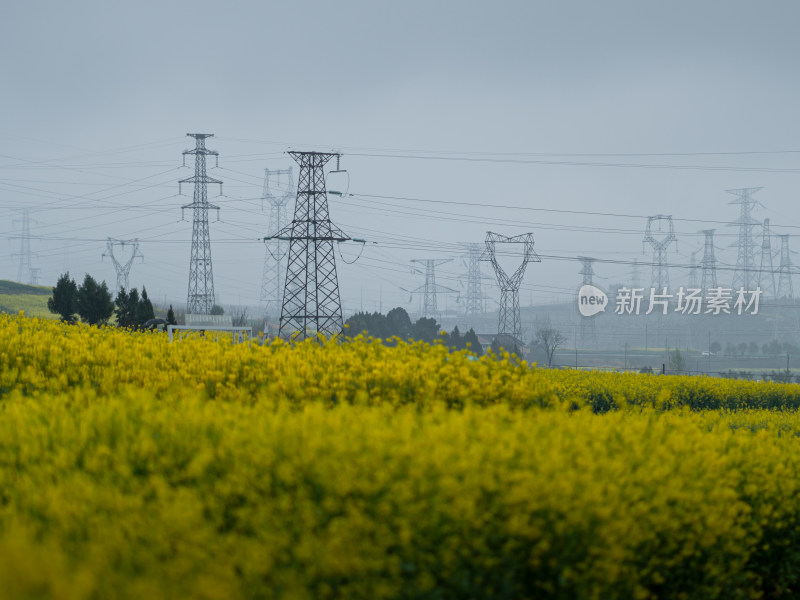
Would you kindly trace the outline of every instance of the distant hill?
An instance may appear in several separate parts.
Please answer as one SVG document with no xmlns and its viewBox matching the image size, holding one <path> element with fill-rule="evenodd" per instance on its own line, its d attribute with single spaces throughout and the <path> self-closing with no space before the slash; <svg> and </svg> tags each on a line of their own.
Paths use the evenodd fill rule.
<svg viewBox="0 0 800 600">
<path fill-rule="evenodd" d="M 6 280 L 0 280 L 0 295 L 14 294 L 12 295 L 27 294 L 41 296 L 50 296 L 52 293 L 52 288 L 48 286 L 36 286 L 24 284 Z"/>
<path fill-rule="evenodd" d="M 27 316 L 43 318 L 57 318 L 57 315 L 51 314 L 47 307 L 47 302 L 52 293 L 52 288 L 47 286 L 33 286 L 5 280 L 0 280 L 0 312 L 12 314 L 17 314 L 22 310 Z"/>
</svg>

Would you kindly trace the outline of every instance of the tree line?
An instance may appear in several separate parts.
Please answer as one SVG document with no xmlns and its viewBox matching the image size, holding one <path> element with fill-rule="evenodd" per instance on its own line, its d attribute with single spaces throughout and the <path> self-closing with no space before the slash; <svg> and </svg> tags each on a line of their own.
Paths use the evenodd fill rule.
<svg viewBox="0 0 800 600">
<path fill-rule="evenodd" d="M 79 287 L 67 272 L 60 276 L 48 301 L 48 308 L 51 312 L 59 315 L 64 322 L 75 323 L 79 317 L 82 322 L 92 325 L 107 324 L 116 312 L 116 326 L 140 330 L 150 320 L 155 318 L 155 311 L 144 286 L 140 295 L 136 287 L 127 292 L 123 287 L 118 291 L 116 299 L 112 300 L 112 296 L 105 281 L 99 283 L 88 273 Z M 167 324 L 177 324 L 172 306 L 170 305 L 166 320 Z"/>
<path fill-rule="evenodd" d="M 363 334 L 382 339 L 385 344 L 390 345 L 394 343 L 395 338 L 405 341 L 421 341 L 429 343 L 440 342 L 455 350 L 468 349 L 478 356 L 482 355 L 482 348 L 476 333 L 471 329 L 462 336 L 457 326 L 449 333 L 445 333 L 435 319 L 427 317 L 421 317 L 416 322 L 412 322 L 406 310 L 401 307 L 396 307 L 386 314 L 361 312 L 354 314 L 345 323 L 345 337 L 353 337 Z"/>
</svg>

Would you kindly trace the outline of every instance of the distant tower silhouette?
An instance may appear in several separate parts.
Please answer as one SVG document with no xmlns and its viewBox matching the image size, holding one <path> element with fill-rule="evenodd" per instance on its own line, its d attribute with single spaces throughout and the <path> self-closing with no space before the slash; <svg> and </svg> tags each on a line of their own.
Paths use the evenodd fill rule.
<svg viewBox="0 0 800 600">
<path fill-rule="evenodd" d="M 412 290 L 411 293 L 423 293 L 423 315 L 429 318 L 440 319 L 437 302 L 437 294 L 442 293 L 456 293 L 457 290 L 436 284 L 435 267 L 451 261 L 453 259 L 422 259 L 424 260 L 414 259 L 409 262 L 416 263 L 424 263 L 426 266 L 425 281 L 424 285 Z"/>
<path fill-rule="evenodd" d="M 482 275 L 480 267 L 480 259 L 482 251 L 482 244 L 478 243 L 472 243 L 468 245 L 468 259 L 466 313 L 467 315 L 472 316 L 478 315 L 485 312 L 484 296 L 482 290 Z"/>
<path fill-rule="evenodd" d="M 705 237 L 703 258 L 702 263 L 701 288 L 705 294 L 709 289 L 717 288 L 716 261 L 714 251 L 714 240 L 713 242 L 714 229 L 702 230 Z"/>
<path fill-rule="evenodd" d="M 771 247 L 770 218 L 764 218 L 761 253 L 761 265 L 758 275 L 757 284 L 762 292 L 762 297 L 767 298 L 771 298 L 776 296 L 775 275 L 773 265 L 773 259 Z"/>
<path fill-rule="evenodd" d="M 751 197 L 762 187 L 725 190 L 738 197 L 728 204 L 738 204 L 740 208 L 740 216 L 736 221 L 729 223 L 729 226 L 735 226 L 739 228 L 738 240 L 730 245 L 738 249 L 736 266 L 731 287 L 735 290 L 742 288 L 746 290 L 753 290 L 757 283 L 755 260 L 755 251 L 756 243 L 753 237 L 753 229 L 758 223 L 751 215 L 757 201 Z"/>
<path fill-rule="evenodd" d="M 195 176 L 179 181 L 179 193 L 181 184 L 190 183 L 194 185 L 193 203 L 182 206 L 182 211 L 189 208 L 193 210 L 193 227 L 187 299 L 187 314 L 209 314 L 215 303 L 215 299 L 208 214 L 209 208 L 219 211 L 219 207 L 209 203 L 207 196 L 207 183 L 220 184 L 220 195 L 222 190 L 222 181 L 206 176 L 206 156 L 211 155 L 218 159 L 218 153 L 205 148 L 205 140 L 214 134 L 191 133 L 186 135 L 194 138 L 197 146 L 192 150 L 183 151 L 184 166 L 187 155 L 195 155 Z"/>
<path fill-rule="evenodd" d="M 793 265 L 791 259 L 789 245 L 789 234 L 777 235 L 781 242 L 780 257 L 779 275 L 777 297 L 785 299 L 794 299 L 793 293 L 792 274 Z"/>
<path fill-rule="evenodd" d="M 102 255 L 102 259 L 109 255 L 116 270 L 117 281 L 116 290 L 117 294 L 122 289 L 129 290 L 129 274 L 133 263 L 136 258 L 140 258 L 143 262 L 143 256 L 139 250 L 139 243 L 138 239 L 128 240 L 118 240 L 107 237 L 107 246 L 106 251 Z M 120 263 L 114 255 L 114 246 L 117 245 L 123 248 L 127 245 L 132 247 L 131 255 L 125 263 Z"/>
<path fill-rule="evenodd" d="M 582 263 L 582 268 L 579 272 L 583 277 L 583 285 L 593 285 L 593 278 L 594 274 L 593 265 L 596 259 L 589 257 L 579 256 L 578 258 Z"/>
<path fill-rule="evenodd" d="M 691 252 L 690 257 L 689 280 L 689 288 L 693 289 L 697 289 L 698 281 L 698 275 L 697 254 L 701 251 L 696 250 Z"/>
<path fill-rule="evenodd" d="M 630 275 L 632 288 L 637 288 L 641 287 L 640 265 L 638 259 L 634 258 L 632 261 Z"/>
<path fill-rule="evenodd" d="M 511 335 L 520 340 L 522 331 L 519 301 L 519 290 L 528 262 L 542 262 L 534 250 L 534 241 L 532 232 L 512 237 L 503 236 L 492 232 L 487 232 L 485 243 L 487 247 L 481 259 L 491 261 L 501 292 L 501 301 L 499 317 L 498 334 Z M 497 260 L 497 244 L 523 244 L 522 262 L 511 276 L 507 275 Z"/>
<path fill-rule="evenodd" d="M 39 277 L 39 269 L 32 266 L 32 254 L 30 244 L 30 219 L 29 208 L 23 209 L 23 216 L 21 221 L 14 221 L 21 224 L 20 247 L 20 253 L 13 255 L 19 258 L 19 262 L 17 280 L 21 283 L 26 283 L 30 285 L 37 285 Z"/>
<path fill-rule="evenodd" d="M 594 318 L 580 317 L 582 345 L 593 347 L 597 345 L 596 320 Z M 582 264 L 582 268 L 579 272 L 583 277 L 583 285 L 593 285 L 593 278 L 595 274 L 593 269 L 593 265 L 596 259 L 589 257 L 579 256 L 578 258 Z"/>
<path fill-rule="evenodd" d="M 276 318 L 280 316 L 280 311 L 283 292 L 283 279 L 286 267 L 286 257 L 288 245 L 284 240 L 273 238 L 265 241 L 265 253 L 260 300 L 264 303 L 266 314 Z M 268 230 L 268 235 L 272 235 L 286 226 L 289 217 L 286 206 L 295 195 L 293 176 L 293 168 L 281 170 L 273 170 L 265 169 L 265 175 L 262 202 L 267 201 L 270 206 L 270 212 Z"/>
<path fill-rule="evenodd" d="M 674 233 L 674 227 L 671 215 L 656 215 L 648 218 L 644 239 L 644 243 L 652 245 L 653 251 L 651 285 L 660 293 L 662 289 L 669 287 L 669 278 L 667 264 L 667 251 L 670 244 L 674 242 L 677 247 L 677 238 Z"/>
</svg>

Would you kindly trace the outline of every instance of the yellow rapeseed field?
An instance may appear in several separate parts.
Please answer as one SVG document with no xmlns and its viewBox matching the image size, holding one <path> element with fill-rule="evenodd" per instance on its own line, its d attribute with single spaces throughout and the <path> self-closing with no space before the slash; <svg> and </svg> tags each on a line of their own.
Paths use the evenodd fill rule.
<svg viewBox="0 0 800 600">
<path fill-rule="evenodd" d="M 419 344 L 388 347 L 362 339 L 344 343 L 233 345 L 195 337 L 170 344 L 163 334 L 130 332 L 0 315 L 0 597 L 16 598 L 370 598 L 767 598 L 798 595 L 800 473 L 798 386 L 693 378 L 541 370 L 513 361 L 473 357 Z"/>
</svg>

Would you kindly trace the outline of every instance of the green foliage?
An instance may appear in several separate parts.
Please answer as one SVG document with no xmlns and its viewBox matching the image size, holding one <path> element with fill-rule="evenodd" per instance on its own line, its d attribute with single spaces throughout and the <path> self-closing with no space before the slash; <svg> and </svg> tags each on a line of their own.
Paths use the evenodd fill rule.
<svg viewBox="0 0 800 600">
<path fill-rule="evenodd" d="M 411 333 L 412 323 L 407 311 L 401 307 L 396 307 L 389 311 L 386 316 L 387 323 L 390 330 L 395 335 L 401 339 L 408 339 Z"/>
<path fill-rule="evenodd" d="M 147 295 L 146 289 L 143 288 L 141 296 L 136 288 L 132 288 L 128 294 L 124 289 L 120 289 L 115 301 L 117 314 L 117 325 L 120 327 L 139 329 L 150 319 L 155 318 L 154 309 Z"/>
<path fill-rule="evenodd" d="M 483 355 L 483 350 L 477 335 L 471 327 L 470 330 L 465 334 L 463 339 L 464 347 L 474 354 L 479 357 Z"/>
<path fill-rule="evenodd" d="M 55 287 L 52 290 L 52 295 L 47 304 L 49 311 L 60 315 L 62 320 L 69 323 L 75 322 L 75 314 L 78 310 L 77 297 L 78 299 L 78 289 L 74 280 L 69 277 L 69 271 L 60 276 Z"/>
<path fill-rule="evenodd" d="M 177 321 L 175 315 L 172 304 L 171 306 L 170 304 L 167 314 L 166 321 L 167 325 L 177 325 Z"/>
<path fill-rule="evenodd" d="M 105 324 L 114 312 L 114 304 L 105 280 L 99 285 L 94 278 L 87 273 L 82 284 L 77 290 L 76 303 L 77 311 L 83 321 L 90 325 Z"/>
<path fill-rule="evenodd" d="M 428 343 L 432 343 L 439 338 L 440 332 L 440 326 L 434 318 L 422 317 L 414 323 L 410 334 L 410 338 Z"/>
<path fill-rule="evenodd" d="M 211 307 L 210 314 L 213 315 L 222 315 L 224 314 L 224 310 L 222 306 L 215 304 Z"/>
<path fill-rule="evenodd" d="M 154 318 L 155 316 L 153 305 L 149 299 L 145 288 L 143 287 L 140 301 L 136 307 L 135 312 L 136 317 L 135 320 L 137 326 L 141 327 L 149 320 Z"/>
<path fill-rule="evenodd" d="M 386 315 L 377 312 L 373 313 L 360 312 L 355 314 L 347 320 L 345 332 L 348 337 L 354 337 L 360 334 L 364 334 L 385 340 L 389 340 L 394 337 L 404 340 L 416 340 L 431 343 L 440 337 L 440 327 L 435 319 L 423 317 L 412 325 L 411 321 L 406 311 L 401 306 L 393 309 Z"/>
<path fill-rule="evenodd" d="M 441 335 L 440 326 L 435 319 L 422 317 L 414 324 L 403 307 L 396 307 L 388 312 L 386 316 L 377 312 L 373 313 L 361 312 L 355 314 L 346 321 L 345 336 L 352 338 L 362 334 L 382 339 L 387 345 L 392 345 L 394 337 L 405 341 L 416 340 L 431 343 L 442 338 L 446 346 L 455 351 L 467 349 L 478 356 L 482 356 L 483 352 L 477 336 L 472 328 L 462 337 L 457 325 L 450 334 Z"/>
<path fill-rule="evenodd" d="M 396 335 L 400 337 L 398 332 L 393 329 L 386 316 L 376 312 L 374 313 L 359 312 L 355 314 L 347 320 L 346 336 L 354 337 L 360 334 L 364 334 L 379 338 L 386 340 Z"/>
</svg>

